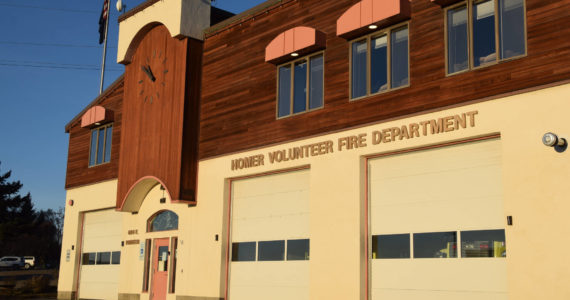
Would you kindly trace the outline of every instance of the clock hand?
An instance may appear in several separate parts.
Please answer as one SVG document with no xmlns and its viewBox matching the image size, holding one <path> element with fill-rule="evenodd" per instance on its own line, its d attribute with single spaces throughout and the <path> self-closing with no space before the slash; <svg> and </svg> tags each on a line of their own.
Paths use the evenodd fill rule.
<svg viewBox="0 0 570 300">
<path fill-rule="evenodd" d="M 156 79 L 151 70 L 150 66 L 146 65 L 148 66 L 141 66 L 141 68 L 149 78 L 152 82 L 156 81 Z"/>
</svg>

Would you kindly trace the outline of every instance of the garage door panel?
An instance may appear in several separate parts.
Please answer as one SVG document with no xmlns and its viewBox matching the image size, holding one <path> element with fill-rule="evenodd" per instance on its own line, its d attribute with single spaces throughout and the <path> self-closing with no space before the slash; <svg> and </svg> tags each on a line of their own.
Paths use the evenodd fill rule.
<svg viewBox="0 0 570 300">
<path fill-rule="evenodd" d="M 294 262 L 264 262 L 260 263 L 250 262 L 243 262 L 232 264 L 231 283 L 231 300 L 250 299 L 273 299 L 277 300 L 281 299 L 285 300 L 292 299 L 308 299 L 309 265 L 308 261 L 298 261 Z M 244 274 L 251 274 L 248 276 L 241 276 Z"/>
<path fill-rule="evenodd" d="M 469 258 L 414 258 L 413 243 L 415 233 L 456 232 L 457 244 L 442 242 L 454 247 L 460 246 L 461 230 L 504 229 L 501 163 L 501 141 L 496 139 L 378 158 L 369 161 L 370 235 L 395 234 L 410 234 L 410 258 L 398 259 L 375 258 L 370 261 L 371 299 L 482 299 L 506 299 L 506 259 L 498 257 L 492 258 L 473 257 Z"/>
<path fill-rule="evenodd" d="M 504 227 L 503 210 L 501 198 L 497 197 L 488 197 L 490 198 L 477 200 L 478 205 L 472 205 L 459 201 L 455 203 L 451 203 L 448 201 L 437 201 L 422 203 L 404 203 L 400 205 L 382 205 L 372 206 L 371 209 L 377 211 L 385 212 L 371 222 L 371 232 L 376 234 L 397 233 L 425 232 L 427 227 L 431 231 L 459 230 L 466 229 L 487 229 L 500 228 Z M 487 219 L 486 223 L 482 224 L 481 218 Z M 464 208 L 469 205 L 469 209 Z M 464 213 L 454 213 L 459 211 Z"/>
<path fill-rule="evenodd" d="M 83 231 L 82 253 L 95 253 L 104 252 L 108 253 L 121 250 L 122 215 L 113 209 L 93 212 L 88 212 L 84 214 L 83 227 Z M 99 265 L 86 265 L 82 264 L 79 279 L 79 297 L 83 299 L 107 299 L 112 300 L 118 298 L 118 288 L 120 265 L 105 264 Z"/>
<path fill-rule="evenodd" d="M 254 261 L 232 261 L 230 265 L 229 292 L 229 299 L 233 300 L 282 299 L 309 299 L 309 261 L 286 261 L 289 240 L 300 239 L 310 239 L 309 227 L 310 223 L 309 194 L 309 170 L 303 170 L 273 175 L 240 180 L 232 182 L 231 221 L 231 243 L 252 242 L 256 245 L 256 253 Z M 259 246 L 269 241 L 282 241 L 283 260 L 277 261 L 264 261 L 269 257 L 259 258 Z M 270 259 L 281 259 L 279 254 Z M 248 260 L 252 253 L 248 252 Z"/>
</svg>

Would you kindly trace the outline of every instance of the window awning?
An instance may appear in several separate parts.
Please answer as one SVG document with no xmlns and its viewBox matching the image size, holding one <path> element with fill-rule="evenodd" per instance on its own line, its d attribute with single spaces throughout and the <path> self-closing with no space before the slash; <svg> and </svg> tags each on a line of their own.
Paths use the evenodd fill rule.
<svg viewBox="0 0 570 300">
<path fill-rule="evenodd" d="M 366 34 L 377 29 L 369 29 L 369 25 L 375 25 L 380 28 L 389 26 L 401 22 L 410 18 L 411 14 L 411 7 L 410 0 L 364 0 L 357 3 L 343 13 L 337 21 L 337 35 L 347 39 Z"/>
<path fill-rule="evenodd" d="M 107 123 L 114 121 L 114 114 L 112 110 L 108 110 L 101 106 L 94 106 L 87 110 L 83 115 L 81 121 L 81 127 L 84 128 L 86 127 L 89 128 L 101 125 Z"/>
<path fill-rule="evenodd" d="M 300 26 L 288 30 L 280 34 L 267 45 L 265 53 L 265 61 L 270 63 L 277 64 L 284 62 L 291 58 L 291 53 L 296 53 L 302 56 L 318 50 L 324 49 L 326 46 L 326 34 L 322 32 L 309 27 Z"/>
</svg>

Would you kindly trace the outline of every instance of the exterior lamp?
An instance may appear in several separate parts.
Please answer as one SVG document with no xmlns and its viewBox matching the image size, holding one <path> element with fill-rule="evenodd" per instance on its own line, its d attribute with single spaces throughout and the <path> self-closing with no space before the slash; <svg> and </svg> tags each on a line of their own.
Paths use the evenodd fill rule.
<svg viewBox="0 0 570 300">
<path fill-rule="evenodd" d="M 290 54 L 292 55 L 290 56 L 295 57 L 299 56 L 300 55 L 296 52 L 294 52 Z"/>
<path fill-rule="evenodd" d="M 565 138 L 558 137 L 556 134 L 549 132 L 542 137 L 542 141 L 545 146 L 552 147 L 554 148 L 556 152 L 560 153 L 564 152 L 567 148 L 568 144 Z"/>
<path fill-rule="evenodd" d="M 564 138 L 560 138 L 555 134 L 550 132 L 543 135 L 542 141 L 545 146 L 552 147 L 559 146 L 561 147 L 566 145 L 566 141 Z"/>
<path fill-rule="evenodd" d="M 373 30 L 378 28 L 378 26 L 374 24 L 370 25 L 369 24 L 368 28 Z"/>
</svg>

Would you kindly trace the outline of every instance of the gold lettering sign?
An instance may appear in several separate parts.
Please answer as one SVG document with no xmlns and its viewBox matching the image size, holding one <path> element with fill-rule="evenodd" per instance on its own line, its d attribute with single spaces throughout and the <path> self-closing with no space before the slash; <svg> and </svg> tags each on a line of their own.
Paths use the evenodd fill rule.
<svg viewBox="0 0 570 300">
<path fill-rule="evenodd" d="M 471 111 L 465 113 L 434 119 L 421 121 L 417 123 L 404 124 L 400 126 L 375 130 L 371 132 L 370 137 L 365 133 L 338 138 L 336 147 L 334 147 L 334 142 L 331 140 L 269 152 L 267 156 L 270 164 L 285 162 L 334 153 L 335 149 L 340 152 L 354 149 L 367 147 L 369 142 L 373 145 L 377 145 L 417 138 L 424 136 L 440 134 L 475 127 L 475 117 L 479 111 Z M 266 165 L 265 164 L 265 154 L 258 154 L 256 155 L 231 160 L 231 170 L 238 170 Z"/>
</svg>

